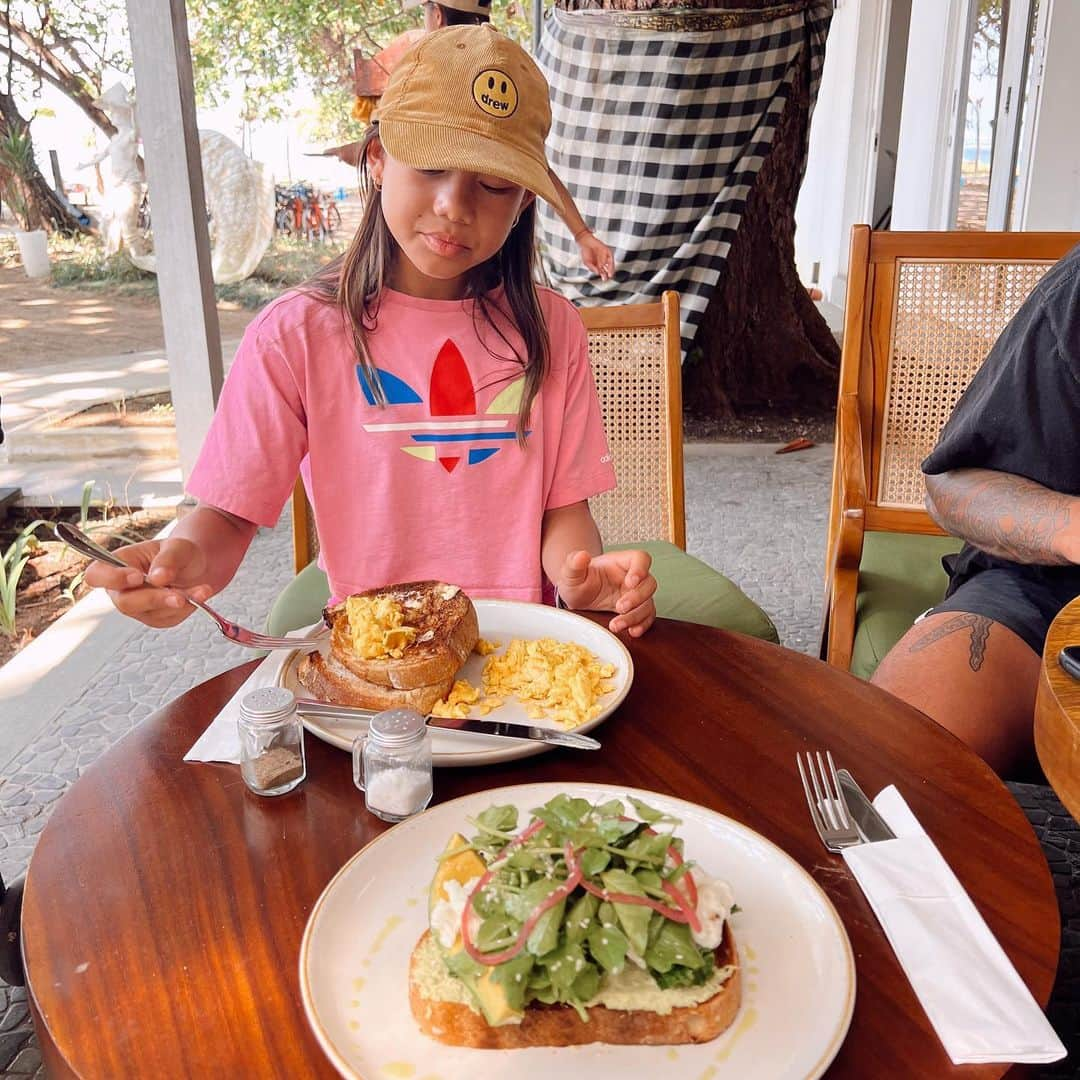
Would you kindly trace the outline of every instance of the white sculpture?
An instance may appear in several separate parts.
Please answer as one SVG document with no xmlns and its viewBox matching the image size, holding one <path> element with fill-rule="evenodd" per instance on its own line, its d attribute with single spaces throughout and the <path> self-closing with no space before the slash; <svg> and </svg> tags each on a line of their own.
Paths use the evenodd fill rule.
<svg viewBox="0 0 1080 1080">
<path fill-rule="evenodd" d="M 273 178 L 262 164 L 249 159 L 235 142 L 219 132 L 199 131 L 200 146 L 210 237 L 213 281 L 220 284 L 243 280 L 254 271 L 272 239 L 275 207 Z M 112 177 L 105 210 L 106 249 L 111 253 L 125 247 L 132 262 L 141 269 L 156 273 L 156 261 L 150 232 L 139 225 L 139 207 L 144 186 L 138 156 L 133 99 L 121 84 L 116 84 L 97 100 L 118 129 L 106 149 L 88 164 L 94 164 L 109 156 Z"/>
<path fill-rule="evenodd" d="M 124 246 L 135 257 L 145 256 L 149 249 L 138 228 L 138 209 L 143 187 L 143 173 L 138 155 L 133 99 L 122 83 L 115 83 L 95 102 L 106 114 L 118 130 L 106 147 L 79 168 L 98 164 L 108 157 L 110 170 L 102 213 L 102 225 L 108 254 L 116 253 Z"/>
</svg>

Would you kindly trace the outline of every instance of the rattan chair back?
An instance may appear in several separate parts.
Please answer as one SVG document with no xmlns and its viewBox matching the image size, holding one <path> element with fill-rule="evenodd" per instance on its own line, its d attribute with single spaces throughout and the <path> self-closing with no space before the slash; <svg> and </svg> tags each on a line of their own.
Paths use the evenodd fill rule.
<svg viewBox="0 0 1080 1080">
<path fill-rule="evenodd" d="M 1080 239 L 1080 233 L 875 232 L 861 224 L 853 228 L 837 414 L 836 448 L 828 531 L 825 629 L 822 647 L 830 662 L 848 667 L 853 639 L 858 570 L 864 530 L 943 535 L 924 508 L 925 486 L 920 467 L 957 402 L 1002 331 L 1047 270 Z"/>
</svg>

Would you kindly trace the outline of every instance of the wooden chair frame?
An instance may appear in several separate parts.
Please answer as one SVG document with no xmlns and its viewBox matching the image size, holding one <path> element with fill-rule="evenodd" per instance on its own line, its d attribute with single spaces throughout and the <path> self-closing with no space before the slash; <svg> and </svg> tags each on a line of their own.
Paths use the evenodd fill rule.
<svg viewBox="0 0 1080 1080">
<path fill-rule="evenodd" d="M 856 605 L 865 531 L 879 531 L 945 535 L 924 509 L 880 505 L 879 496 L 886 400 L 893 346 L 901 263 L 918 261 L 948 263 L 1045 263 L 1050 266 L 1080 241 L 1080 233 L 875 232 L 865 225 L 855 225 L 852 233 L 836 423 L 835 450 L 826 553 L 826 584 L 822 637 L 822 659 L 848 670 L 854 648 Z"/>
<path fill-rule="evenodd" d="M 663 355 L 667 437 L 665 472 L 666 500 L 663 508 L 664 528 L 662 536 L 622 536 L 604 537 L 610 542 L 625 542 L 651 540 L 667 540 L 685 550 L 685 507 L 683 461 L 680 328 L 678 294 L 667 290 L 656 303 L 582 308 L 580 313 L 590 337 L 590 349 L 595 369 L 601 340 L 612 333 L 661 330 L 659 338 Z M 292 512 L 294 568 L 297 574 L 309 564 L 317 552 L 317 535 L 314 518 L 302 480 L 298 477 L 293 491 Z M 606 403 L 601 396 L 602 411 Z"/>
</svg>

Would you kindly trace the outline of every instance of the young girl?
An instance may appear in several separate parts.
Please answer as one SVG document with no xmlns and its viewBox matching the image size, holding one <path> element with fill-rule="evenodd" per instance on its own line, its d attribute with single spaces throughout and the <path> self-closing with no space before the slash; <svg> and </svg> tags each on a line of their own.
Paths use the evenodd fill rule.
<svg viewBox="0 0 1080 1080">
<path fill-rule="evenodd" d="M 610 248 L 598 238 L 586 224 L 571 195 L 556 174 L 549 168 L 549 176 L 559 196 L 559 201 L 554 207 L 568 227 L 579 250 L 584 265 L 604 280 L 610 279 L 614 270 L 614 258 Z M 403 7 L 407 9 L 424 6 L 424 31 L 431 32 L 448 26 L 489 24 L 491 0 L 405 0 Z"/>
<path fill-rule="evenodd" d="M 206 600 L 230 582 L 259 524 L 274 526 L 301 470 L 314 511 L 332 598 L 396 582 L 435 578 L 458 584 L 470 594 L 539 602 L 546 577 L 567 607 L 614 611 L 610 629 L 642 635 L 655 618 L 650 557 L 643 551 L 604 552 L 586 500 L 615 485 L 587 354 L 587 335 L 573 306 L 532 282 L 535 193 L 556 200 L 543 153 L 550 117 L 547 83 L 525 51 L 488 27 L 454 27 L 428 35 L 396 66 L 365 143 L 365 183 L 371 183 L 362 222 L 347 253 L 310 283 L 270 304 L 249 326 L 223 389 L 219 406 L 187 490 L 200 501 L 166 540 L 136 544 L 119 552 L 132 571 L 92 564 L 86 580 L 110 590 L 118 609 L 154 627 L 174 626 L 194 609 L 176 592 L 144 587 L 141 574 Z"/>
</svg>

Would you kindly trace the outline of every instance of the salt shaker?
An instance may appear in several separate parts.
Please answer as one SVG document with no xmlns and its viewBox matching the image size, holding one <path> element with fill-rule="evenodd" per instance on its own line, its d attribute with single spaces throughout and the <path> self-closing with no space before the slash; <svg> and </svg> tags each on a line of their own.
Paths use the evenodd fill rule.
<svg viewBox="0 0 1080 1080">
<path fill-rule="evenodd" d="M 279 687 L 265 687 L 246 694 L 241 702 L 238 726 L 241 749 L 241 774 L 248 787 L 257 794 L 271 796 L 283 794 L 294 789 L 305 779 L 306 771 L 302 724 L 297 711 L 295 697 L 290 690 Z"/>
<path fill-rule="evenodd" d="M 398 822 L 424 809 L 430 801 L 433 793 L 431 741 L 425 718 L 413 709 L 400 708 L 380 712 L 371 719 L 367 734 L 358 736 L 353 744 L 353 772 L 355 785 L 365 794 L 365 804 L 370 812 L 385 821 Z"/>
</svg>

